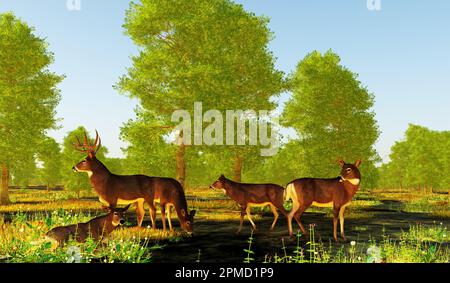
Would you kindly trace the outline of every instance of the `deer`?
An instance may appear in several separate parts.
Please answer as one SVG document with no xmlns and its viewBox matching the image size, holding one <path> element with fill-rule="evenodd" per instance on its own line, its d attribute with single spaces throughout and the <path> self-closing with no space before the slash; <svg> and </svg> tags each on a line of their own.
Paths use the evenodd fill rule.
<svg viewBox="0 0 450 283">
<path fill-rule="evenodd" d="M 335 178 L 302 178 L 294 180 L 287 184 L 285 194 L 285 201 L 292 200 L 292 209 L 288 215 L 288 228 L 289 234 L 292 238 L 292 218 L 295 218 L 303 234 L 308 235 L 300 219 L 305 210 L 312 206 L 325 207 L 331 207 L 333 211 L 333 237 L 336 242 L 338 241 L 337 234 L 337 229 L 338 217 L 340 224 L 340 233 L 343 240 L 346 240 L 344 229 L 344 212 L 346 207 L 350 204 L 353 197 L 360 187 L 361 175 L 359 169 L 362 160 L 358 160 L 353 164 L 349 164 L 340 159 L 339 162 L 341 169 L 340 175 Z"/>
<path fill-rule="evenodd" d="M 168 209 L 169 226 L 172 231 L 172 224 L 170 218 L 170 206 L 174 207 L 178 217 L 182 229 L 189 233 L 193 233 L 193 223 L 195 214 L 195 210 L 188 211 L 187 202 L 183 188 L 179 182 L 173 178 L 161 177 L 152 177 L 144 175 L 118 175 L 111 173 L 103 163 L 95 157 L 101 146 L 101 140 L 96 130 L 96 137 L 94 143 L 90 145 L 85 131 L 83 145 L 77 137 L 77 143 L 74 143 L 75 149 L 82 152 L 87 153 L 87 157 L 73 167 L 73 171 L 87 173 L 91 184 L 96 192 L 99 196 L 99 201 L 108 206 L 114 208 L 118 205 L 136 204 L 136 208 L 138 227 L 141 227 L 145 214 L 144 203 L 148 204 L 153 229 L 156 229 L 156 211 L 155 202 L 159 202 L 161 208 L 163 227 L 163 231 L 166 232 L 166 209 Z"/>
<path fill-rule="evenodd" d="M 87 222 L 63 226 L 56 227 L 47 232 L 45 238 L 53 242 L 52 249 L 56 249 L 58 246 L 62 246 L 71 239 L 83 243 L 89 236 L 97 241 L 101 241 L 117 228 L 119 225 L 123 225 L 125 222 L 122 215 L 127 211 L 130 205 L 129 205 L 124 208 L 119 208 L 103 207 L 108 210 L 108 214 L 96 217 Z"/>
<path fill-rule="evenodd" d="M 251 207 L 261 207 L 270 206 L 274 217 L 270 230 L 273 230 L 278 219 L 279 215 L 276 209 L 280 210 L 283 215 L 287 217 L 287 212 L 283 206 L 284 202 L 284 193 L 285 189 L 282 186 L 274 184 L 260 184 L 240 183 L 227 179 L 223 174 L 209 187 L 212 189 L 221 189 L 233 200 L 238 203 L 241 209 L 240 218 L 240 226 L 236 233 L 239 235 L 243 227 L 244 214 L 246 214 L 250 223 L 251 223 L 253 230 L 256 231 L 256 226 L 251 217 L 250 210 Z"/>
</svg>

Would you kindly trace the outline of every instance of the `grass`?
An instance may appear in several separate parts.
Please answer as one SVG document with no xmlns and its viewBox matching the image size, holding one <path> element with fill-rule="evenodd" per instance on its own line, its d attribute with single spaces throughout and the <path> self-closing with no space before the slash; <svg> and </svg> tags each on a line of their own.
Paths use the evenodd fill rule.
<svg viewBox="0 0 450 283">
<path fill-rule="evenodd" d="M 309 240 L 304 246 L 300 246 L 300 240 L 301 234 L 297 233 L 297 244 L 294 250 L 290 253 L 286 252 L 286 248 L 283 241 L 282 251 L 281 255 L 277 254 L 265 254 L 263 263 L 368 263 L 450 263 L 450 251 L 447 245 L 442 245 L 449 242 L 449 238 L 447 229 L 441 225 L 436 225 L 429 227 L 421 225 L 410 226 L 409 231 L 404 231 L 398 239 L 391 239 L 389 236 L 383 235 L 383 240 L 379 242 L 372 240 L 366 243 L 358 243 L 355 241 L 335 247 L 330 243 L 327 245 L 322 242 L 316 242 L 314 235 L 314 225 L 310 225 Z M 245 250 L 246 254 L 244 262 L 248 262 L 247 259 L 250 253 L 255 256 L 250 245 L 248 250 Z"/>
<path fill-rule="evenodd" d="M 49 248 L 49 243 L 42 242 L 44 233 L 56 226 L 88 221 L 93 217 L 103 213 L 94 191 L 82 191 L 80 200 L 76 197 L 78 193 L 67 191 L 19 190 L 10 190 L 11 205 L 0 206 L 0 214 L 5 213 L 6 221 L 0 216 L 0 261 L 11 262 L 152 262 L 152 251 L 181 240 L 185 237 L 180 231 L 170 232 L 141 228 L 120 228 L 113 232 L 106 243 L 96 243 L 91 239 L 83 244 L 73 242 L 53 252 Z M 319 263 L 334 262 L 449 262 L 450 254 L 448 249 L 449 239 L 447 228 L 439 222 L 432 226 L 414 225 L 407 230 L 394 235 L 377 235 L 378 241 L 356 242 L 336 245 L 315 240 L 313 226 L 312 235 L 306 244 L 301 244 L 298 234 L 296 249 L 289 250 L 282 241 L 280 252 L 264 255 L 263 262 L 290 263 L 315 262 Z M 432 193 L 414 190 L 408 191 L 374 189 L 376 190 L 358 192 L 351 204 L 346 210 L 346 219 L 372 218 L 374 213 L 370 211 L 373 207 L 396 211 L 426 213 L 439 219 L 450 217 L 449 195 Z M 205 188 L 194 188 L 187 191 L 189 209 L 197 209 L 196 221 L 215 221 L 219 222 L 238 221 L 240 217 L 240 208 L 235 202 L 227 198 L 222 191 Z M 262 261 L 252 250 L 252 245 L 258 240 L 252 235 L 245 250 L 245 262 Z M 271 215 L 270 208 L 252 208 L 252 218 L 259 221 L 263 215 Z M 310 208 L 308 212 L 325 213 L 327 218 L 332 216 L 329 208 Z M 365 224 L 350 228 L 365 234 L 370 229 Z M 197 262 L 201 260 L 201 251 L 198 249 Z M 132 226 L 136 223 L 126 223 L 126 226 Z"/>
<path fill-rule="evenodd" d="M 66 245 L 53 251 L 51 249 L 51 243 L 45 241 L 44 236 L 47 231 L 56 226 L 65 225 L 87 221 L 93 217 L 90 213 L 78 213 L 68 212 L 61 209 L 50 213 L 35 214 L 30 216 L 24 213 L 17 213 L 13 215 L 11 222 L 6 223 L 2 217 L 0 220 L 0 232 L 2 236 L 0 239 L 0 260 L 6 262 L 129 262 L 133 263 L 144 262 L 149 262 L 151 259 L 151 250 L 157 248 L 161 248 L 157 245 L 150 246 L 150 239 L 151 235 L 148 237 L 143 234 L 130 231 L 124 232 L 125 229 L 120 229 L 113 232 L 106 243 L 99 243 L 89 238 L 85 243 L 70 242 Z M 163 238 L 157 234 L 155 238 Z"/>
<path fill-rule="evenodd" d="M 422 190 L 413 189 L 405 190 L 391 190 L 375 189 L 370 192 L 374 195 L 374 198 L 390 201 L 398 202 L 398 207 L 391 207 L 391 209 L 396 209 L 400 211 L 411 212 L 416 212 L 427 213 L 437 217 L 450 217 L 450 197 L 448 193 L 442 192 L 437 192 L 433 193 L 429 191 L 425 192 Z"/>
</svg>

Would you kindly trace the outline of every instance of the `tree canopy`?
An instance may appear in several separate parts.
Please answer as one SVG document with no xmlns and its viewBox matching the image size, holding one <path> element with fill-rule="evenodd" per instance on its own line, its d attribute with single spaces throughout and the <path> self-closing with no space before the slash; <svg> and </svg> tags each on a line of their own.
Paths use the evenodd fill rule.
<svg viewBox="0 0 450 283">
<path fill-rule="evenodd" d="M 0 145 L 0 163 L 2 171 L 2 186 L 0 192 L 0 204 L 8 203 L 8 183 L 10 172 L 20 175 L 19 171 L 23 169 L 23 164 L 29 165 L 33 162 L 40 140 L 44 139 L 47 130 L 56 128 L 55 109 L 60 100 L 59 91 L 56 86 L 64 77 L 48 71 L 48 67 L 53 61 L 53 55 L 48 49 L 48 45 L 43 38 L 34 35 L 34 29 L 10 13 L 0 14 Z"/>
<path fill-rule="evenodd" d="M 364 186 L 373 186 L 376 180 L 376 170 L 374 165 L 379 159 L 374 146 L 379 134 L 372 107 L 374 102 L 374 96 L 358 80 L 356 74 L 340 64 L 340 57 L 331 50 L 323 54 L 317 51 L 310 53 L 298 64 L 297 68 L 290 81 L 292 97 L 286 104 L 283 115 L 283 125 L 294 128 L 298 134 L 297 149 L 291 148 L 298 153 L 288 162 L 297 167 L 299 176 L 327 177 L 334 176 L 338 173 L 337 160 L 341 158 L 348 162 L 355 162 L 358 158 L 363 160 L 361 170 L 364 177 Z"/>
<path fill-rule="evenodd" d="M 203 110 L 215 109 L 222 111 L 229 109 L 272 110 L 276 105 L 268 98 L 279 93 L 283 88 L 283 74 L 274 68 L 274 59 L 267 46 L 272 36 L 267 26 L 268 20 L 245 11 L 242 6 L 227 0 L 203 0 L 183 1 L 143 0 L 138 4 L 133 2 L 127 12 L 124 26 L 126 33 L 141 50 L 138 56 L 133 57 L 133 65 L 120 80 L 117 86 L 119 90 L 133 97 L 139 98 L 142 108 L 153 116 L 153 125 L 167 126 L 174 125 L 171 120 L 172 113 L 176 110 L 181 109 L 189 111 L 192 117 L 195 102 L 202 102 Z M 183 182 L 185 178 L 186 163 L 185 156 L 197 156 L 191 150 L 198 151 L 203 149 L 180 145 L 176 151 L 175 165 L 178 179 Z M 245 158 L 241 148 L 229 148 L 235 154 L 227 154 L 233 159 L 235 155 Z M 147 129 L 154 135 L 165 135 L 170 132 L 170 127 L 164 131 Z M 125 127 L 129 132 L 133 125 L 132 121 Z M 140 128 L 143 120 L 135 122 Z M 157 138 L 148 141 L 161 141 Z"/>
<path fill-rule="evenodd" d="M 418 125 L 410 124 L 405 134 L 404 140 L 396 142 L 391 148 L 390 161 L 380 167 L 380 186 L 387 187 L 416 188 L 422 188 L 448 189 L 450 185 L 450 131 L 434 131 Z"/>
</svg>

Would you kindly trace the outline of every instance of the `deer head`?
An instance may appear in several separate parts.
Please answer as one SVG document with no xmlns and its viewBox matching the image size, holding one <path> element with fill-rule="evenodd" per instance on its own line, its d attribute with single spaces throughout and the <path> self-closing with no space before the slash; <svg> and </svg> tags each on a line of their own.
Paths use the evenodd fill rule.
<svg viewBox="0 0 450 283">
<path fill-rule="evenodd" d="M 125 222 L 124 218 L 123 217 L 125 212 L 127 211 L 131 204 L 129 204 L 129 205 L 123 208 L 113 208 L 105 206 L 102 207 L 107 210 L 109 213 L 108 215 L 113 226 L 123 225 Z"/>
<path fill-rule="evenodd" d="M 211 189 L 220 189 L 224 190 L 225 189 L 224 184 L 226 180 L 226 178 L 223 174 L 211 185 L 210 186 Z"/>
<path fill-rule="evenodd" d="M 346 163 L 341 159 L 340 158 L 339 163 L 341 167 L 341 171 L 340 176 L 342 180 L 347 180 L 351 182 L 352 184 L 357 185 L 359 184 L 361 177 L 361 176 L 360 172 L 358 168 L 361 163 L 361 159 L 357 160 L 354 164 L 349 163 L 351 164 Z"/>
<path fill-rule="evenodd" d="M 193 227 L 194 217 L 196 213 L 196 211 L 195 210 L 191 210 L 188 215 L 184 209 L 181 209 L 181 215 L 180 220 L 181 228 L 187 232 L 190 233 L 194 232 L 193 231 Z"/>
<path fill-rule="evenodd" d="M 96 129 L 96 137 L 94 143 L 92 144 L 89 143 L 86 132 L 84 134 L 84 140 L 83 145 L 80 141 L 77 136 L 77 144 L 74 143 L 75 149 L 79 151 L 87 154 L 87 157 L 77 164 L 72 168 L 76 172 L 87 172 L 91 176 L 95 166 L 98 162 L 96 158 L 96 154 L 101 146 L 101 140 Z"/>
</svg>

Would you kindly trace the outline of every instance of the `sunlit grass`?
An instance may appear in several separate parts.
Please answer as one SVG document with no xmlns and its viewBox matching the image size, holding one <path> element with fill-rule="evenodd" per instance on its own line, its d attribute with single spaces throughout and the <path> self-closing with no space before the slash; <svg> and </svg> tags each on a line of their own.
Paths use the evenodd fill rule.
<svg viewBox="0 0 450 283">
<path fill-rule="evenodd" d="M 417 225 L 418 226 L 411 226 L 409 230 L 402 233 L 398 238 L 394 239 L 382 234 L 382 240 L 378 242 L 374 240 L 366 242 L 361 242 L 351 241 L 351 242 L 335 246 L 330 243 L 316 242 L 315 237 L 310 237 L 308 242 L 303 245 L 298 239 L 296 247 L 292 250 L 287 250 L 283 242 L 278 252 L 264 255 L 263 263 L 303 263 L 307 262 L 322 263 L 427 263 L 450 263 L 450 251 L 448 246 L 440 244 L 448 241 L 448 235 L 447 230 L 440 225 L 436 225 L 429 227 Z M 310 236 L 315 228 L 310 229 Z M 254 241 L 258 241 L 257 237 Z"/>
<path fill-rule="evenodd" d="M 14 213 L 10 222 L 5 223 L 4 218 L 0 218 L 0 260 L 8 262 L 117 262 L 148 262 L 151 258 L 151 250 L 157 248 L 162 248 L 154 242 L 164 239 L 178 240 L 181 236 L 179 232 L 168 233 L 142 228 L 138 229 L 132 228 L 119 228 L 110 235 L 105 243 L 100 243 L 93 240 L 89 239 L 84 243 L 71 242 L 63 247 L 60 247 L 53 251 L 51 249 L 51 243 L 45 240 L 45 233 L 54 227 L 89 221 L 95 215 L 81 212 L 70 212 L 60 209 L 49 213 L 41 213 L 30 215 L 23 213 Z M 73 250 L 75 250 L 76 255 L 73 255 Z"/>
</svg>

